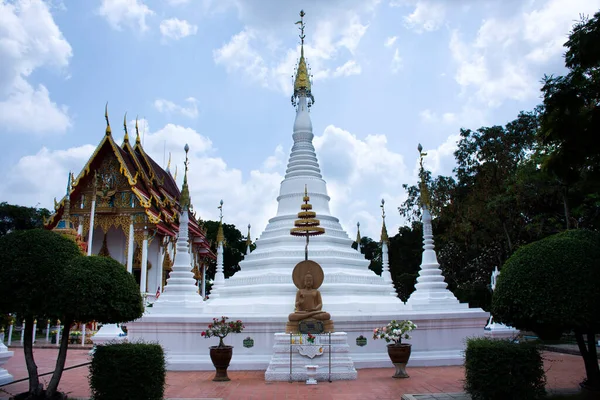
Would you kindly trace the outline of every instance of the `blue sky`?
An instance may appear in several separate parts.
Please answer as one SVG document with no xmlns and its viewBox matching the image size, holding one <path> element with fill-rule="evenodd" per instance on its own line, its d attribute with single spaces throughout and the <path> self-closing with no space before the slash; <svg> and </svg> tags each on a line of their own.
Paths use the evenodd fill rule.
<svg viewBox="0 0 600 400">
<path fill-rule="evenodd" d="M 131 133 L 134 119 L 138 115 L 146 149 L 161 165 L 172 152 L 172 168 L 183 166 L 183 147 L 186 142 L 191 146 L 190 181 L 194 206 L 201 218 L 216 219 L 218 201 L 223 198 L 225 220 L 241 227 L 253 224 L 253 236 L 258 236 L 276 209 L 276 199 L 290 149 L 294 110 L 290 103 L 292 76 L 299 53 L 296 22 L 300 8 L 306 12 L 306 55 L 314 76 L 312 117 L 318 158 L 332 198 L 331 209 L 354 238 L 356 221 L 360 221 L 362 233 L 378 238 L 380 198 L 385 197 L 391 234 L 403 223 L 395 209 L 406 196 L 401 184 L 415 182 L 419 141 L 429 153 L 426 165 L 435 174 L 450 174 L 454 165 L 453 152 L 460 127 L 477 128 L 482 125 L 503 124 L 539 103 L 539 82 L 544 73 L 563 73 L 562 46 L 575 19 L 600 9 L 600 0 L 327 0 L 106 0 L 82 1 L 0 0 L 0 135 L 4 148 L 0 155 L 0 200 L 25 205 L 51 207 L 53 197 L 61 198 L 69 169 L 78 174 L 105 132 L 104 105 L 108 100 L 111 125 L 120 144 L 125 111 Z"/>
</svg>

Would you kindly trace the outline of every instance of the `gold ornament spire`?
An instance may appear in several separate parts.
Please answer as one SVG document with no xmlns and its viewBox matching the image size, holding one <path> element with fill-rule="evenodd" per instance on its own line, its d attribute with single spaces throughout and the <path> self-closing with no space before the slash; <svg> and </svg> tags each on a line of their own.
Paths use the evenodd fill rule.
<svg viewBox="0 0 600 400">
<path fill-rule="evenodd" d="M 309 202 L 310 198 L 307 191 L 307 186 L 306 184 L 303 199 L 304 204 L 301 205 L 301 210 L 298 214 L 299 219 L 294 222 L 295 227 L 290 229 L 290 234 L 294 236 L 306 236 L 305 256 L 305 260 L 308 260 L 308 249 L 309 237 L 320 235 L 325 233 L 325 229 L 319 226 L 321 222 L 316 217 L 316 213 L 312 211 L 312 206 Z"/>
<path fill-rule="evenodd" d="M 220 206 L 219 204 L 218 208 L 220 211 L 220 218 L 216 241 L 217 239 L 217 245 L 218 245 L 225 242 L 224 234 L 223 229 L 222 223 L 223 215 L 222 211 L 223 207 L 223 200 L 220 200 Z"/>
<path fill-rule="evenodd" d="M 123 124 L 124 128 L 124 134 L 125 132 L 124 138 L 124 142 L 129 142 L 128 132 L 127 125 L 126 116 L 127 118 L 127 111 L 124 116 Z"/>
<path fill-rule="evenodd" d="M 178 171 L 177 164 L 175 168 L 175 173 L 173 177 L 173 178 L 176 182 L 177 177 L 177 173 Z"/>
<path fill-rule="evenodd" d="M 294 93 L 292 97 L 292 104 L 296 106 L 296 98 L 305 97 L 309 99 L 308 108 L 314 103 L 314 97 L 311 92 L 311 86 L 309 70 L 304 55 L 304 48 L 303 48 L 305 36 L 304 30 L 305 26 L 303 19 L 305 12 L 301 9 L 300 14 L 301 19 L 294 24 L 299 25 L 301 44 L 301 53 L 295 75 L 294 84 Z"/>
<path fill-rule="evenodd" d="M 166 167 L 166 171 L 169 172 L 170 172 L 171 158 L 171 152 L 169 152 L 169 157 L 168 162 Z"/>
<path fill-rule="evenodd" d="M 186 144 L 184 148 L 186 154 L 186 158 L 184 163 L 185 167 L 184 177 L 180 199 L 180 205 L 183 210 L 189 211 L 190 203 L 191 202 L 188 185 L 187 180 L 188 165 L 189 163 L 188 156 L 189 146 Z"/>
<path fill-rule="evenodd" d="M 105 112 L 106 128 L 105 132 L 106 136 L 110 136 L 111 134 L 111 129 L 109 121 L 108 112 L 108 101 L 105 106 Z"/>
<path fill-rule="evenodd" d="M 389 243 L 389 241 L 385 220 L 386 215 L 385 214 L 385 210 L 384 206 L 385 204 L 385 200 L 383 199 L 381 200 L 381 204 L 380 206 L 382 210 L 382 218 L 383 224 L 382 222 L 381 239 L 381 243 Z"/>
<path fill-rule="evenodd" d="M 248 231 L 246 243 L 247 247 L 251 246 L 252 243 L 250 230 L 252 225 L 248 224 Z"/>
<path fill-rule="evenodd" d="M 360 245 L 361 241 L 360 226 L 360 222 L 357 222 L 357 237 L 355 242 Z"/>
<path fill-rule="evenodd" d="M 138 116 L 136 116 L 135 128 L 136 132 L 136 144 L 140 144 L 141 143 L 139 131 L 138 122 Z"/>
<path fill-rule="evenodd" d="M 418 150 L 420 155 L 420 168 L 419 172 L 420 178 L 420 197 L 421 205 L 425 207 L 430 208 L 430 195 L 429 190 L 426 183 L 426 176 L 425 171 L 423 165 L 423 160 L 427 153 L 422 152 L 423 148 L 419 142 L 418 146 Z"/>
</svg>

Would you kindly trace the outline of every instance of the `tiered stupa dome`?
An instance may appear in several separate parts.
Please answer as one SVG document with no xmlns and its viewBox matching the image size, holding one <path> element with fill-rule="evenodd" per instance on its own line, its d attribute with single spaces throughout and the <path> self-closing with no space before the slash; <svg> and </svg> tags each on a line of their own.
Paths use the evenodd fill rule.
<svg viewBox="0 0 600 400">
<path fill-rule="evenodd" d="M 218 291 L 219 297 L 207 300 L 206 309 L 218 313 L 233 313 L 243 309 L 245 314 L 286 315 L 293 311 L 296 288 L 292 281 L 292 271 L 295 265 L 305 258 L 305 244 L 303 238 L 290 235 L 296 219 L 298 206 L 309 196 L 313 203 L 312 210 L 302 210 L 316 215 L 310 219 L 319 219 L 325 233 L 312 239 L 310 247 L 310 259 L 320 264 L 324 271 L 325 279 L 321 289 L 324 304 L 334 317 L 341 315 L 371 315 L 383 312 L 397 311 L 402 308 L 402 302 L 396 297 L 393 285 L 368 269 L 369 262 L 362 254 L 351 247 L 353 241 L 343 229 L 335 216 L 331 215 L 326 183 L 323 179 L 313 143 L 313 135 L 309 109 L 314 103 L 309 72 L 304 55 L 304 22 L 300 20 L 301 55 L 296 71 L 292 100 L 296 113 L 292 137 L 293 143 L 284 179 L 281 183 L 276 216 L 270 219 L 265 230 L 256 242 L 256 248 L 240 264 L 241 270 L 225 281 Z"/>
</svg>

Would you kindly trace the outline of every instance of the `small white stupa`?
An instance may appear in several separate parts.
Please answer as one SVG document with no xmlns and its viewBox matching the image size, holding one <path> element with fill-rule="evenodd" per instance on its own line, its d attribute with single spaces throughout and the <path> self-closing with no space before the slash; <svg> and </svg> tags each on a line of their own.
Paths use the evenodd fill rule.
<svg viewBox="0 0 600 400">
<path fill-rule="evenodd" d="M 432 218 L 429 209 L 431 208 L 429 191 L 426 184 L 423 163 L 423 157 L 426 156 L 420 143 L 418 149 L 420 156 L 420 196 L 422 211 L 422 218 L 424 242 L 421 268 L 417 280 L 414 291 L 408 299 L 407 304 L 414 310 L 433 310 L 437 309 L 442 310 L 468 309 L 468 304 L 459 302 L 454 295 L 448 288 L 438 262 L 434 246 L 432 224 Z"/>
<path fill-rule="evenodd" d="M 177 238 L 176 249 L 172 269 L 162 294 L 153 304 L 153 306 L 147 309 L 147 314 L 165 314 L 170 315 L 187 314 L 189 310 L 200 310 L 204 307 L 204 302 L 198 291 L 192 270 L 192 260 L 190 252 L 189 235 L 189 210 L 191 202 L 187 178 L 189 161 L 188 158 L 189 146 L 186 144 L 184 148 L 186 155 L 185 166 L 185 170 L 180 200 L 181 209 L 179 230 Z"/>
</svg>

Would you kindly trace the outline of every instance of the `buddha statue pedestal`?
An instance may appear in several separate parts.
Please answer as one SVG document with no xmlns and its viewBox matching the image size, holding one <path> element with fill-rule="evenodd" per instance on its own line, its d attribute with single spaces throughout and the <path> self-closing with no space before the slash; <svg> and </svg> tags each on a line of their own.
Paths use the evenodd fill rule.
<svg viewBox="0 0 600 400">
<path fill-rule="evenodd" d="M 286 333 L 316 334 L 334 332 L 334 324 L 332 320 L 321 321 L 316 319 L 309 318 L 304 320 L 298 321 L 290 321 L 286 323 Z"/>
<path fill-rule="evenodd" d="M 322 302 L 321 295 L 318 290 L 324 279 L 324 275 L 320 265 L 313 261 L 305 260 L 296 265 L 293 272 L 293 280 L 298 289 L 295 300 L 295 311 L 289 315 L 285 333 L 275 333 L 273 353 L 270 363 L 265 374 L 265 381 L 306 381 L 310 378 L 307 366 L 316 372 L 316 381 L 353 380 L 357 378 L 357 373 L 349 353 L 349 346 L 347 342 L 347 334 L 343 332 L 334 332 L 334 325 L 329 313 L 322 310 Z"/>
</svg>

